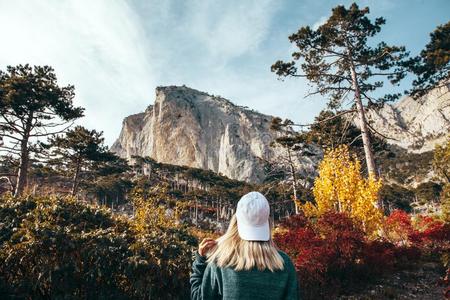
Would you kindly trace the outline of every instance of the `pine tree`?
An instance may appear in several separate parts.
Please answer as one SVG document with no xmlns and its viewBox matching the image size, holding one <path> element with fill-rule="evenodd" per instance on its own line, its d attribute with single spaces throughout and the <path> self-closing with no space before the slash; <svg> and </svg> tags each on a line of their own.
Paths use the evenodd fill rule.
<svg viewBox="0 0 450 300">
<path fill-rule="evenodd" d="M 19 163 L 15 196 L 21 195 L 26 187 L 30 157 L 30 153 L 35 149 L 32 143 L 43 137 L 52 135 L 65 129 L 64 125 L 84 115 L 83 108 L 73 106 L 74 87 L 70 85 L 63 87 L 59 86 L 53 68 L 46 66 L 39 66 L 19 65 L 17 66 L 8 66 L 6 72 L 0 71 L 0 132 L 4 139 L 3 143 L 0 147 L 2 150 L 19 157 Z"/>
<path fill-rule="evenodd" d="M 62 170 L 67 170 L 72 176 L 72 185 L 71 194 L 76 195 L 79 185 L 82 172 L 96 172 L 97 175 L 102 176 L 123 172 L 125 162 L 112 153 L 108 151 L 107 147 L 103 144 L 104 140 L 102 133 L 95 130 L 89 130 L 81 126 L 77 126 L 70 130 L 64 135 L 58 135 L 49 139 L 49 145 L 53 158 L 49 162 Z"/>
<path fill-rule="evenodd" d="M 433 167 L 438 179 L 443 183 L 443 188 L 440 195 L 441 209 L 443 218 L 446 222 L 450 222 L 450 136 L 445 144 L 436 146 L 434 152 Z"/>
<path fill-rule="evenodd" d="M 449 136 L 446 143 L 442 145 L 436 145 L 434 152 L 433 163 L 433 167 L 439 179 L 444 183 L 450 183 L 450 136 Z"/>
<path fill-rule="evenodd" d="M 379 33 L 385 20 L 381 17 L 372 22 L 367 16 L 369 8 L 360 9 L 354 2 L 348 9 L 343 6 L 337 6 L 332 10 L 332 14 L 326 22 L 315 30 L 308 26 L 301 28 L 289 37 L 290 42 L 295 44 L 298 49 L 292 54 L 293 58 L 292 62 L 277 61 L 270 69 L 278 75 L 284 77 L 304 77 L 315 85 L 315 90 L 308 95 L 318 94 L 330 96 L 329 107 L 334 109 L 343 107 L 345 100 L 349 99 L 352 104 L 349 112 L 357 112 L 359 119 L 363 144 L 367 166 L 370 176 L 376 176 L 376 170 L 370 138 L 370 128 L 366 119 L 365 102 L 369 106 L 378 106 L 387 101 L 395 99 L 400 95 L 387 95 L 381 98 L 375 99 L 370 93 L 383 86 L 384 79 L 388 79 L 392 84 L 396 84 L 407 74 L 403 64 L 407 54 L 404 47 L 390 46 L 383 42 L 374 47 L 369 46 L 368 39 Z"/>
<path fill-rule="evenodd" d="M 303 154 L 309 151 L 302 138 L 303 137 L 301 133 L 292 129 L 293 122 L 287 119 L 283 121 L 279 118 L 273 118 L 271 126 L 271 130 L 278 131 L 278 136 L 271 144 L 272 147 L 279 147 L 283 150 L 284 154 L 277 156 L 276 161 L 270 162 L 272 166 L 270 169 L 272 174 L 268 174 L 270 177 L 274 175 L 283 179 L 288 178 L 292 187 L 292 198 L 295 210 L 295 214 L 299 214 L 299 206 L 307 200 L 304 197 L 307 191 L 306 182 L 307 178 L 302 178 L 299 173 L 296 163 L 296 158 L 299 154 Z M 274 163 L 278 168 L 273 167 Z"/>
<path fill-rule="evenodd" d="M 413 88 L 410 92 L 412 96 L 416 98 L 422 96 L 430 90 L 441 84 L 448 84 L 447 80 L 449 79 L 450 71 L 450 22 L 439 26 L 430 34 L 430 41 L 420 53 L 418 56 L 409 60 L 407 64 L 411 70 L 417 77 L 413 82 Z"/>
</svg>

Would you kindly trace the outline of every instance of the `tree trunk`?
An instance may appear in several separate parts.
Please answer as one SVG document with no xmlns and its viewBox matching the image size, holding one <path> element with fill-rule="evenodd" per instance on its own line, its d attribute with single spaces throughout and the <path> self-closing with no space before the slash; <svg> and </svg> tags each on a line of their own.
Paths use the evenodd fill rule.
<svg viewBox="0 0 450 300">
<path fill-rule="evenodd" d="M 28 143 L 31 130 L 32 122 L 34 116 L 30 115 L 27 120 L 24 130 L 23 139 L 22 137 L 20 148 L 21 153 L 20 158 L 20 163 L 18 173 L 18 177 L 15 191 L 14 196 L 17 197 L 22 195 L 27 185 L 28 170 L 29 160 L 29 152 Z"/>
<path fill-rule="evenodd" d="M 298 203 L 297 205 L 298 200 L 297 195 L 297 179 L 295 171 L 295 167 L 293 162 L 290 149 L 288 147 L 287 152 L 288 150 L 288 156 L 291 174 L 292 178 L 293 192 L 294 204 L 295 210 L 295 214 L 299 214 Z"/>
<path fill-rule="evenodd" d="M 29 154 L 28 147 L 22 145 L 28 143 L 28 141 L 22 140 L 21 144 L 21 151 L 20 164 L 18 172 L 18 178 L 16 186 L 16 188 L 14 196 L 16 197 L 22 195 L 23 192 L 27 184 L 28 169 L 29 159 Z"/>
<path fill-rule="evenodd" d="M 195 224 L 197 228 L 198 226 L 198 201 L 196 197 L 195 204 Z"/>
<path fill-rule="evenodd" d="M 81 166 L 81 162 L 79 158 L 78 158 L 76 162 L 76 166 L 75 173 L 73 179 L 73 181 L 71 195 L 74 196 L 76 195 L 78 187 L 79 175 Z"/>
<path fill-rule="evenodd" d="M 356 106 L 359 117 L 360 123 L 361 132 L 366 161 L 369 177 L 377 178 L 375 163 L 372 150 L 368 127 L 363 104 L 361 98 L 359 87 L 357 80 L 355 68 L 352 61 L 350 70 L 351 72 L 352 83 L 354 91 L 355 101 Z M 377 207 L 381 209 L 382 207 L 382 201 L 379 196 L 377 203 Z"/>
<path fill-rule="evenodd" d="M 356 106 L 360 122 L 361 132 L 366 161 L 369 176 L 377 177 L 375 164 L 372 151 L 368 127 L 364 109 L 361 98 L 359 88 L 357 81 L 356 74 L 354 67 L 351 67 L 351 71 L 352 83 L 354 89 L 355 99 Z"/>
</svg>

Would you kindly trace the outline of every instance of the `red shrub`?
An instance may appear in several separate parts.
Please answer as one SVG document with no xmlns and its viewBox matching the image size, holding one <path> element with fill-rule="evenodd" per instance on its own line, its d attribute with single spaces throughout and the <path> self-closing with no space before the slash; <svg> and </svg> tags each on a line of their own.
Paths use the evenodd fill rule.
<svg viewBox="0 0 450 300">
<path fill-rule="evenodd" d="M 287 229 L 295 229 L 302 228 L 310 226 L 310 222 L 308 218 L 302 214 L 296 214 L 298 215 L 289 216 L 291 217 L 282 220 L 278 225 L 279 227 Z"/>
<path fill-rule="evenodd" d="M 413 227 L 411 222 L 411 218 L 409 214 L 402 210 L 395 210 L 387 217 L 384 223 L 384 235 L 386 239 L 392 243 L 399 245 L 404 246 L 409 244 L 409 236 L 415 233 L 415 231 Z"/>
<path fill-rule="evenodd" d="M 333 298 L 342 290 L 362 281 L 370 279 L 416 260 L 420 258 L 423 245 L 436 244 L 449 246 L 449 225 L 425 217 L 417 222 L 420 230 L 413 228 L 410 216 L 402 211 L 395 211 L 386 219 L 385 228 L 386 239 L 371 241 L 366 238 L 362 230 L 356 226 L 349 217 L 341 213 L 326 213 L 314 222 L 300 215 L 288 219 L 282 222 L 280 231 L 276 233 L 274 238 L 279 247 L 289 255 L 293 261 L 299 276 L 299 282 L 305 299 Z"/>
<path fill-rule="evenodd" d="M 407 259 L 414 259 L 420 256 L 417 252 L 421 251 L 427 253 L 440 252 L 444 251 L 450 247 L 450 224 L 445 223 L 442 221 L 429 216 L 418 215 L 414 224 L 411 221 L 411 216 L 405 212 L 400 210 L 396 210 L 388 217 L 386 219 L 384 223 L 384 233 L 387 240 L 399 246 L 400 253 L 398 257 L 404 260 Z"/>
<path fill-rule="evenodd" d="M 395 245 L 389 242 L 380 240 L 375 240 L 367 243 L 364 248 L 363 261 L 364 268 L 371 273 L 377 275 L 393 269 L 395 260 Z"/>
<path fill-rule="evenodd" d="M 450 242 L 449 236 L 450 234 L 450 224 L 440 224 L 429 228 L 422 233 L 422 240 L 427 247 L 440 252 L 444 250 L 449 248 Z"/>
<path fill-rule="evenodd" d="M 422 236 L 422 239 L 430 241 L 438 242 L 450 242 L 450 224 L 443 222 L 439 220 L 435 220 L 431 219 L 430 221 L 427 217 L 426 225 L 422 224 L 423 228 L 421 232 Z M 426 222 L 421 222 L 424 223 Z"/>
<path fill-rule="evenodd" d="M 288 231 L 283 231 L 275 235 L 275 240 L 281 249 L 291 256 L 297 270 L 301 287 L 306 293 L 305 298 L 330 297 L 336 294 L 343 285 L 354 280 L 356 275 L 356 270 L 363 250 L 364 242 L 364 235 L 361 229 L 356 228 L 350 218 L 343 214 L 333 213 L 324 214 L 316 223 L 310 223 L 303 217 L 294 217 L 281 225 Z"/>
<path fill-rule="evenodd" d="M 323 238 L 326 244 L 331 248 L 330 252 L 332 256 L 330 258 L 332 266 L 338 268 L 344 268 L 353 265 L 360 256 L 364 243 L 365 238 L 362 230 L 357 228 L 349 217 L 344 214 L 334 213 L 327 213 L 319 219 L 316 225 L 316 229 Z"/>
<path fill-rule="evenodd" d="M 329 262 L 329 256 L 326 245 L 322 239 L 316 234 L 309 224 L 298 223 L 294 218 L 292 223 L 292 227 L 285 231 L 275 234 L 274 238 L 277 245 L 291 257 L 297 271 L 300 285 L 305 297 L 309 299 L 323 294 L 323 287 L 325 287 L 327 278 L 326 273 Z M 305 226 L 300 228 L 296 226 Z"/>
<path fill-rule="evenodd" d="M 416 230 L 409 236 L 409 240 L 416 245 L 422 249 L 426 252 L 433 253 L 438 253 L 446 251 L 450 248 L 450 224 L 444 222 L 433 218 L 428 216 L 418 216 L 415 226 L 417 230 Z"/>
<path fill-rule="evenodd" d="M 411 219 L 410 215 L 406 212 L 402 210 L 394 210 L 386 219 L 386 224 L 389 225 L 394 225 L 398 226 L 403 229 L 409 231 L 413 229 L 412 226 Z"/>
</svg>

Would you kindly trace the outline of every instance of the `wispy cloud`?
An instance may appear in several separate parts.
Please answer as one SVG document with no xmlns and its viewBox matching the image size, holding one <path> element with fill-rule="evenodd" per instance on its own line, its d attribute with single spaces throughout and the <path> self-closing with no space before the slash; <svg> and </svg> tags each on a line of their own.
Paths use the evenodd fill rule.
<svg viewBox="0 0 450 300">
<path fill-rule="evenodd" d="M 86 107 L 86 117 L 79 121 L 89 127 L 105 131 L 109 143 L 120 128 L 123 112 L 130 112 L 140 110 L 142 101 L 150 101 L 155 83 L 150 62 L 151 50 L 142 46 L 145 35 L 134 11 L 123 1 L 2 1 L 0 5 L 0 27 L 5 29 L 2 34 L 3 44 L 0 48 L 0 67 L 22 63 L 53 65 L 62 84 L 74 84 L 76 88 L 76 104 Z"/>
<path fill-rule="evenodd" d="M 317 30 L 321 25 L 325 24 L 327 20 L 330 17 L 328 16 L 323 16 L 321 17 L 312 25 L 312 29 L 315 30 Z"/>
<path fill-rule="evenodd" d="M 229 1 L 218 4 L 202 1 L 149 1 L 145 2 L 105 1 L 55 1 L 0 1 L 0 27 L 9 29 L 3 32 L 2 39 L 7 42 L 0 49 L 0 68 L 20 63 L 47 64 L 54 67 L 62 84 L 75 84 L 77 94 L 76 103 L 86 107 L 86 117 L 79 122 L 84 125 L 104 131 L 109 144 L 119 133 L 122 118 L 129 114 L 142 110 L 153 101 L 155 86 L 162 84 L 180 84 L 192 81 L 202 81 L 198 78 L 208 74 L 196 71 L 203 70 L 220 72 L 229 61 L 256 49 L 263 40 L 269 28 L 275 2 L 270 0 L 254 1 Z"/>
<path fill-rule="evenodd" d="M 107 141 L 110 145 L 119 134 L 122 119 L 127 115 L 141 111 L 154 100 L 154 90 L 157 85 L 184 84 L 214 94 L 220 94 L 241 105 L 245 105 L 266 113 L 290 118 L 297 122 L 309 122 L 323 106 L 325 100 L 318 96 L 314 99 L 302 100 L 308 89 L 306 81 L 301 79 L 277 81 L 275 75 L 270 72 L 270 66 L 276 59 L 288 59 L 293 48 L 286 38 L 301 26 L 309 25 L 317 27 L 324 22 L 338 1 L 330 0 L 325 3 L 314 0 L 295 1 L 249 0 L 204 1 L 200 0 L 100 0 L 92 1 L 70 0 L 0 0 L 0 27 L 2 31 L 2 44 L 0 48 L 0 69 L 19 63 L 46 64 L 54 67 L 61 82 L 76 85 L 76 104 L 86 107 L 86 117 L 79 121 L 82 125 L 104 131 Z M 423 46 L 428 38 L 427 32 L 448 19 L 448 1 L 438 0 L 424 4 L 419 1 L 396 1 L 395 7 L 387 0 L 375 4 L 368 0 L 358 1 L 361 6 L 370 5 L 374 16 L 384 15 L 389 18 L 382 36 L 395 39 L 395 44 Z M 418 21 L 424 37 L 419 40 L 415 31 L 405 32 L 403 28 L 413 28 Z"/>
<path fill-rule="evenodd" d="M 223 59 L 232 59 L 247 52 L 256 50 L 260 44 L 265 38 L 270 26 L 272 16 L 276 8 L 275 1 L 269 0 L 262 0 L 258 1 L 227 1 L 225 5 L 217 5 L 210 1 L 196 1 L 190 6 L 185 15 L 189 17 L 186 21 L 186 26 L 190 32 L 191 36 L 198 40 L 198 44 L 204 46 L 212 57 L 212 59 L 222 58 Z"/>
</svg>

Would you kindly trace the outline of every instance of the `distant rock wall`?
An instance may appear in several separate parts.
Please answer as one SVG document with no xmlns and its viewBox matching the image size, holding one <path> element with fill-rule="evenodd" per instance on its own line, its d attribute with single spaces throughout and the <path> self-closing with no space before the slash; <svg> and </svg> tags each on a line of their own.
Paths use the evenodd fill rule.
<svg viewBox="0 0 450 300">
<path fill-rule="evenodd" d="M 269 145 L 274 140 L 274 132 L 270 131 L 270 124 L 273 117 L 240 107 L 223 98 L 210 95 L 187 87 L 170 86 L 156 88 L 156 97 L 154 105 L 148 107 L 145 112 L 129 116 L 123 122 L 123 127 L 119 137 L 111 149 L 122 157 L 130 159 L 133 155 L 148 156 L 159 162 L 192 167 L 207 169 L 220 173 L 230 178 L 252 182 L 261 182 L 265 177 L 263 160 L 272 160 L 279 156 L 283 155 L 282 149 L 275 149 Z M 314 174 L 316 164 L 320 155 L 320 149 L 316 149 L 318 156 L 297 157 L 296 161 L 302 172 Z"/>
<path fill-rule="evenodd" d="M 420 153 L 433 150 L 436 144 L 441 144 L 446 140 L 450 132 L 450 82 L 445 86 L 435 89 L 417 100 L 410 97 L 406 97 L 394 104 L 385 104 L 380 111 L 369 111 L 368 118 L 374 128 L 381 133 L 392 139 L 387 139 L 387 142 L 398 146 L 411 152 Z M 358 125 L 358 121 L 354 122 Z"/>
<path fill-rule="evenodd" d="M 270 143 L 275 139 L 275 133 L 269 129 L 273 117 L 235 105 L 228 100 L 183 86 L 157 87 L 155 102 L 143 112 L 125 117 L 119 138 L 110 149 L 122 157 L 129 159 L 133 156 L 148 156 L 159 162 L 211 170 L 233 179 L 257 183 L 262 182 L 266 175 L 264 171 L 264 161 L 269 160 L 274 161 L 281 160 L 284 154 L 283 149 L 270 147 Z M 433 150 L 435 145 L 445 141 L 450 131 L 450 84 L 434 90 L 417 100 L 407 96 L 395 104 L 386 104 L 380 111 L 368 111 L 368 119 L 376 130 L 390 138 L 388 142 L 405 149 L 410 152 L 421 153 Z M 315 167 L 322 154 L 320 149 L 311 145 L 309 154 L 304 156 L 299 155 L 295 159 L 299 172 L 304 176 L 316 176 Z"/>
</svg>

